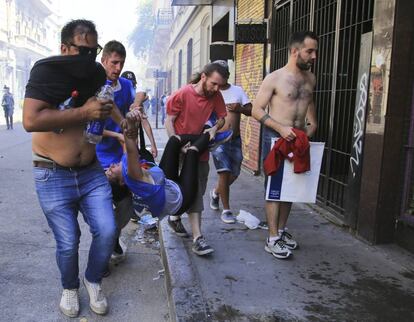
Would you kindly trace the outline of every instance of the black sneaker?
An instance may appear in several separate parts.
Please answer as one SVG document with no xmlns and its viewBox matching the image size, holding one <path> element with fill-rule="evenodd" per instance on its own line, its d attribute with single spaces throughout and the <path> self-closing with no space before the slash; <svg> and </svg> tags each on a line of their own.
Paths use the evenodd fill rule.
<svg viewBox="0 0 414 322">
<path fill-rule="evenodd" d="M 258 224 L 258 228 L 265 230 L 266 230 L 270 229 L 268 227 L 268 225 L 266 221 L 262 221 Z"/>
<path fill-rule="evenodd" d="M 217 194 L 214 198 L 214 190 L 215 189 L 211 190 L 209 194 L 210 196 L 210 208 L 214 210 L 219 210 L 219 197 Z"/>
<path fill-rule="evenodd" d="M 168 223 L 173 230 L 178 236 L 183 237 L 187 237 L 189 236 L 186 230 L 181 221 L 181 219 L 175 220 L 170 220 L 170 218 L 168 218 Z"/>
<path fill-rule="evenodd" d="M 196 254 L 200 256 L 209 254 L 215 251 L 214 250 L 214 249 L 209 246 L 203 236 L 199 236 L 193 244 L 192 249 L 192 251 Z"/>
</svg>

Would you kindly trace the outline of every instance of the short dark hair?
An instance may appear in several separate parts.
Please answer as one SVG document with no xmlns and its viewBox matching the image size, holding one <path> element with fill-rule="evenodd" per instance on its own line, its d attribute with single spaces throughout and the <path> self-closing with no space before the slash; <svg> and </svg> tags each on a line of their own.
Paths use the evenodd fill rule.
<svg viewBox="0 0 414 322">
<path fill-rule="evenodd" d="M 85 34 L 92 34 L 96 36 L 98 36 L 95 25 L 92 21 L 83 19 L 79 19 L 75 20 L 71 20 L 62 28 L 61 33 L 61 43 L 67 45 L 71 43 L 76 33 Z"/>
<path fill-rule="evenodd" d="M 112 40 L 105 44 L 102 55 L 103 57 L 109 55 L 110 55 L 114 52 L 121 56 L 122 57 L 126 57 L 126 50 L 124 46 L 121 42 L 114 40 Z"/>
<path fill-rule="evenodd" d="M 195 84 L 199 82 L 203 73 L 207 76 L 209 76 L 214 72 L 216 72 L 220 74 L 224 79 L 228 80 L 228 79 L 230 75 L 228 68 L 224 66 L 221 63 L 213 62 L 205 65 L 201 71 L 193 75 L 189 83 L 191 84 Z"/>
<path fill-rule="evenodd" d="M 310 38 L 315 40 L 318 41 L 318 37 L 316 33 L 312 31 L 299 31 L 291 34 L 288 44 L 288 48 L 291 49 L 297 45 L 299 44 L 303 44 L 306 38 Z"/>
</svg>

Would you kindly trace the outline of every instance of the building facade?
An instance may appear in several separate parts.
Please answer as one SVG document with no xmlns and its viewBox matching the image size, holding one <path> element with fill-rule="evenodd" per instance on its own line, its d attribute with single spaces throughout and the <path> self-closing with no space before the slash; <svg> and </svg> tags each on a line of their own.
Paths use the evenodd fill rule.
<svg viewBox="0 0 414 322">
<path fill-rule="evenodd" d="M 183 85 L 189 77 L 189 69 L 195 71 L 207 61 L 200 58 L 209 55 L 211 59 L 226 59 L 234 69 L 235 83 L 242 86 L 253 101 L 266 74 L 285 65 L 288 58 L 287 42 L 291 33 L 300 30 L 314 30 L 319 36 L 319 51 L 314 70 L 317 80 L 315 95 L 318 117 L 318 130 L 314 141 L 326 142 L 318 192 L 318 205 L 361 237 L 371 243 L 396 242 L 414 251 L 414 64 L 410 57 L 413 47 L 414 25 L 410 16 L 414 9 L 414 2 L 407 0 L 238 0 L 233 2 L 233 10 L 229 1 L 187 0 L 173 0 L 172 4 L 178 6 L 171 37 L 167 68 L 171 69 L 171 86 L 173 90 Z M 261 163 L 260 138 L 261 134 L 260 124 L 251 118 L 243 117 L 242 130 L 244 166 L 255 174 L 260 173 Z M 187 68 L 189 60 L 188 45 L 190 38 L 195 45 L 211 36 L 210 51 L 205 51 L 206 45 L 192 47 L 191 68 Z M 210 26 L 202 29 L 203 21 L 210 15 Z M 224 14 L 215 19 L 214 12 Z"/>
<path fill-rule="evenodd" d="M 10 87 L 16 102 L 21 102 L 24 94 L 26 84 L 29 77 L 30 70 L 36 60 L 52 55 L 53 52 L 57 52 L 58 48 L 51 47 L 49 44 L 54 44 L 59 43 L 59 29 L 60 31 L 59 19 L 54 1 L 48 0 L 36 0 L 32 1 L 14 0 L 0 0 L 0 87 L 6 85 Z"/>
</svg>

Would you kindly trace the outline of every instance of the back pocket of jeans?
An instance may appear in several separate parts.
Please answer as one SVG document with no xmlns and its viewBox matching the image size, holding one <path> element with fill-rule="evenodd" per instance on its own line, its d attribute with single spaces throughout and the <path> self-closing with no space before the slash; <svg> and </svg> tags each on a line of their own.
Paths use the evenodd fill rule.
<svg viewBox="0 0 414 322">
<path fill-rule="evenodd" d="M 43 168 L 39 168 L 35 167 L 33 170 L 34 180 L 38 182 L 45 182 L 49 179 L 50 175 L 50 169 Z"/>
</svg>

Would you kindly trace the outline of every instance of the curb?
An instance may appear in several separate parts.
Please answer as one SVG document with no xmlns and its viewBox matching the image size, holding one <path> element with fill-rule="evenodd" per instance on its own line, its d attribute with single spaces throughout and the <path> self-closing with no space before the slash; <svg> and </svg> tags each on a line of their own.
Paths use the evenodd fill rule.
<svg viewBox="0 0 414 322">
<path fill-rule="evenodd" d="M 166 285 L 170 315 L 170 321 L 175 322 L 179 322 L 183 321 L 187 322 L 206 321 L 210 320 L 206 311 L 205 303 L 199 281 L 184 243 L 183 239 L 172 232 L 168 225 L 167 217 L 159 223 L 160 246 L 162 261 L 165 269 Z"/>
</svg>

